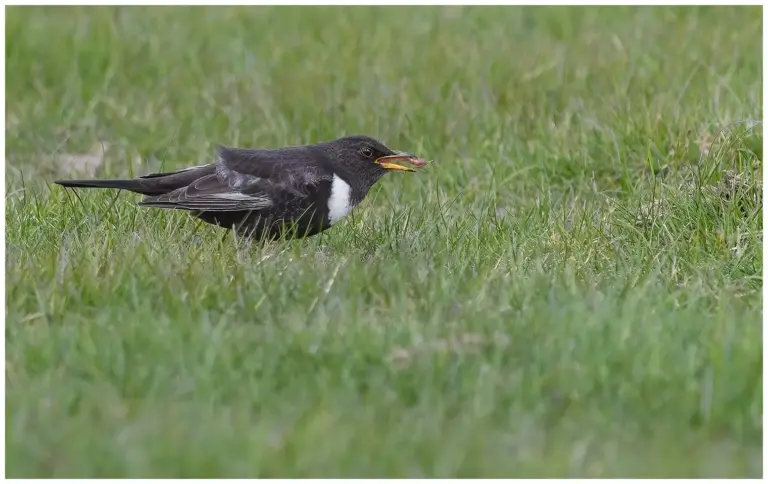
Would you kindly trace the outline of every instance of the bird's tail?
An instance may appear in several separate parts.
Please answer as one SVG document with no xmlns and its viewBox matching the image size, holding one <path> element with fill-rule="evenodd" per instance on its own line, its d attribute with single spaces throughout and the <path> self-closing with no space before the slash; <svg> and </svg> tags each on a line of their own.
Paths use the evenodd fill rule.
<svg viewBox="0 0 768 484">
<path fill-rule="evenodd" d="M 56 180 L 55 183 L 64 187 L 77 188 L 97 188 L 120 189 L 126 190 L 146 195 L 154 193 L 154 190 L 149 189 L 146 185 L 139 180 L 105 179 L 107 180 Z"/>
</svg>

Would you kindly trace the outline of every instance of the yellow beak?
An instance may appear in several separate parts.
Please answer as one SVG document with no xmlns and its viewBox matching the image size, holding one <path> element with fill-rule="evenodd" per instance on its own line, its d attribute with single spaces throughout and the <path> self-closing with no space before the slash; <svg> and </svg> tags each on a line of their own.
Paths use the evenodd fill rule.
<svg viewBox="0 0 768 484">
<path fill-rule="evenodd" d="M 403 166 L 393 162 L 398 161 L 403 161 L 417 167 L 424 166 L 426 161 L 412 154 L 403 152 L 398 152 L 395 154 L 378 158 L 375 162 L 384 168 L 389 170 L 414 172 L 415 170 L 411 168 Z"/>
</svg>

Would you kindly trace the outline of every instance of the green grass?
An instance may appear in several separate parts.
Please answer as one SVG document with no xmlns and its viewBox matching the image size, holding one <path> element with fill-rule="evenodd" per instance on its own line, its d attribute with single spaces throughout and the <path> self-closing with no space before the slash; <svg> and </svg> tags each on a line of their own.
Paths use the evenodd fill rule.
<svg viewBox="0 0 768 484">
<path fill-rule="evenodd" d="M 8 476 L 475 477 L 593 476 L 676 477 L 762 475 L 762 211 L 760 162 L 762 157 L 761 7 L 613 8 L 50 8 L 7 8 L 6 45 L 6 460 Z M 101 176 L 124 176 L 209 162 L 214 143 L 257 147 L 315 142 L 361 132 L 436 161 L 419 174 L 385 177 L 353 215 L 320 237 L 248 247 L 182 214 L 135 208 L 137 197 L 124 193 L 66 191 L 50 181 L 71 175 L 55 162 L 55 154 L 84 152 L 98 140 L 110 143 Z"/>
</svg>

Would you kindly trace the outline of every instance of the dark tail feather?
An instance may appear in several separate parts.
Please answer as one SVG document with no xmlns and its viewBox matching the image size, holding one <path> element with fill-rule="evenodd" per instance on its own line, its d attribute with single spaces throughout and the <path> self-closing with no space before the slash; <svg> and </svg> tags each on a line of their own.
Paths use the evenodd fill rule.
<svg viewBox="0 0 768 484">
<path fill-rule="evenodd" d="M 157 190 L 153 190 L 149 188 L 140 180 L 125 180 L 114 179 L 110 180 L 56 180 L 55 183 L 65 187 L 76 188 L 98 188 L 121 189 L 130 191 L 146 195 L 153 195 L 157 194 Z"/>
</svg>

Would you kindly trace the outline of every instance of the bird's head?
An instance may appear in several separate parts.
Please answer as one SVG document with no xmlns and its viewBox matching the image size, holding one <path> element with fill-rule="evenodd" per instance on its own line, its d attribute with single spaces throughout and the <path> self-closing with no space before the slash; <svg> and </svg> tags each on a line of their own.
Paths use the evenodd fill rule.
<svg viewBox="0 0 768 484">
<path fill-rule="evenodd" d="M 426 161 L 415 155 L 405 152 L 390 149 L 381 142 L 368 136 L 355 135 L 343 137 L 326 144 L 326 150 L 348 170 L 354 173 L 358 173 L 374 182 L 389 171 L 414 172 L 414 168 L 404 165 L 409 164 L 414 167 L 420 167 L 426 165 Z"/>
</svg>

